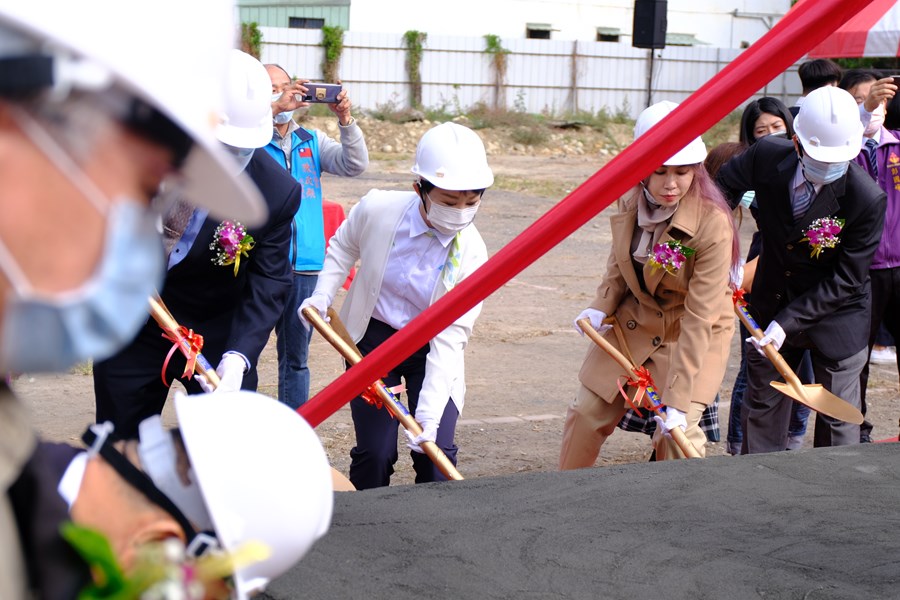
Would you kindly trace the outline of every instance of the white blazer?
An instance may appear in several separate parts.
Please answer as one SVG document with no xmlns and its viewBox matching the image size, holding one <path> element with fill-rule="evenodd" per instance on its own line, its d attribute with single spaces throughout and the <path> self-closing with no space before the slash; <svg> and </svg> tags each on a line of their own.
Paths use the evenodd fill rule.
<svg viewBox="0 0 900 600">
<path fill-rule="evenodd" d="M 329 243 L 323 268 L 319 275 L 315 292 L 325 293 L 331 301 L 358 259 L 361 263 L 339 313 L 352 339 L 357 342 L 363 337 L 379 296 L 387 262 L 397 229 L 407 211 L 422 200 L 413 192 L 371 190 L 350 212 Z M 415 416 L 418 421 L 440 421 L 449 396 L 461 414 L 464 405 L 465 385 L 463 353 L 483 304 L 479 303 L 430 341 L 424 380 Z M 460 265 L 458 280 L 462 280 L 487 261 L 487 249 L 474 223 L 459 233 Z M 432 292 L 431 305 L 448 292 L 440 275 Z"/>
</svg>

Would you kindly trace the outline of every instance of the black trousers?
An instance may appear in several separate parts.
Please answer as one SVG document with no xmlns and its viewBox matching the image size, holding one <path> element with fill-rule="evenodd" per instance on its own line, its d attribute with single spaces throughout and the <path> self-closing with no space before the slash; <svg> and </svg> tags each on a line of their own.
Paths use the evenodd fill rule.
<svg viewBox="0 0 900 600">
<path fill-rule="evenodd" d="M 143 328 L 136 339 L 119 353 L 104 361 L 96 362 L 93 367 L 93 374 L 97 422 L 111 421 L 115 427 L 114 436 L 118 439 L 136 438 L 140 422 L 149 417 L 161 413 L 169 393 L 169 387 L 162 382 L 161 371 L 167 355 L 173 343 L 163 338 L 159 327 L 153 321 Z M 166 381 L 170 384 L 177 379 L 183 384 L 189 394 L 202 393 L 202 388 L 194 380 L 181 378 L 186 364 L 186 358 L 176 349 L 169 362 L 166 371 Z M 255 365 L 243 376 L 242 389 L 256 391 L 258 377 Z M 204 348 L 202 352 L 215 368 L 222 354 L 222 348 Z"/>
<path fill-rule="evenodd" d="M 350 404 L 356 437 L 356 446 L 350 450 L 351 463 L 349 471 L 349 479 L 357 489 L 367 489 L 389 485 L 398 457 L 398 421 L 392 418 L 386 408 L 379 409 L 369 404 L 361 396 L 353 399 Z M 400 384 L 402 379 L 405 384 L 410 413 L 414 416 L 424 380 L 426 360 L 429 348 L 426 344 L 384 376 L 383 381 L 389 388 Z M 457 459 L 458 447 L 454 444 L 455 429 L 459 414 L 454 403 L 448 397 L 437 433 L 436 442 L 455 466 Z M 396 332 L 391 326 L 371 318 L 364 336 L 358 345 L 361 353 L 366 355 Z M 426 454 L 410 451 L 416 476 L 415 483 L 421 483 L 447 480 Z M 404 435 L 401 442 L 407 442 Z"/>
<path fill-rule="evenodd" d="M 882 324 L 896 341 L 900 342 L 900 267 L 887 269 L 870 269 L 872 306 L 870 331 L 868 349 L 870 354 L 874 345 L 879 330 Z M 861 411 L 865 417 L 866 411 L 866 392 L 869 373 L 869 364 L 868 359 L 860 375 L 861 403 Z M 867 420 L 861 425 L 861 435 L 869 436 L 874 426 Z M 898 358 L 898 369 L 900 369 L 900 358 Z"/>
</svg>

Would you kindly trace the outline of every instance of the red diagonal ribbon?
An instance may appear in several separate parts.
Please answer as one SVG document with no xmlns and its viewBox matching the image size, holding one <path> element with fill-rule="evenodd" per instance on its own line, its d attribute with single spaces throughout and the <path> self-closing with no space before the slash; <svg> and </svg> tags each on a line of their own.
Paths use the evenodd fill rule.
<svg viewBox="0 0 900 600">
<path fill-rule="evenodd" d="M 733 291 L 733 295 L 732 299 L 734 304 L 737 305 L 745 304 L 746 302 L 744 297 L 746 292 L 743 288 L 738 288 Z"/>
</svg>

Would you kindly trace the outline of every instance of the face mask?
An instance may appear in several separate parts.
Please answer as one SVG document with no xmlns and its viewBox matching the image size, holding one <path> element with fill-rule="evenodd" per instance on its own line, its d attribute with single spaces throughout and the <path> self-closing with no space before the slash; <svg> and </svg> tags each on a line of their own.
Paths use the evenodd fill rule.
<svg viewBox="0 0 900 600">
<path fill-rule="evenodd" d="M 647 203 L 651 209 L 655 209 L 660 207 L 661 205 L 653 196 L 645 186 L 642 182 L 641 185 L 644 197 Z"/>
<path fill-rule="evenodd" d="M 785 138 L 787 137 L 787 133 L 784 129 L 780 131 L 776 131 L 769 134 L 768 133 L 768 137 L 778 137 Z"/>
<path fill-rule="evenodd" d="M 238 168 L 235 174 L 241 173 L 245 170 L 251 159 L 255 149 L 251 148 L 242 148 L 231 146 L 227 144 L 223 144 L 226 150 L 236 158 Z"/>
<path fill-rule="evenodd" d="M 845 161 L 836 163 L 827 163 L 815 160 L 804 154 L 801 158 L 801 162 L 804 174 L 807 180 L 815 185 L 822 185 L 834 182 L 846 173 L 849 167 L 849 162 Z"/>
<path fill-rule="evenodd" d="M 479 207 L 480 203 L 474 206 L 468 207 L 461 209 L 441 205 L 431 201 L 427 213 L 427 217 L 433 228 L 445 235 L 452 235 L 462 230 L 469 225 L 473 221 Z"/>
<path fill-rule="evenodd" d="M 884 104 L 880 104 L 871 114 L 871 118 L 864 131 L 864 137 L 872 137 L 879 131 L 883 124 L 885 119 L 885 111 Z"/>
<path fill-rule="evenodd" d="M 182 480 L 177 469 L 178 453 L 171 433 L 164 428 L 159 414 L 146 419 L 139 424 L 139 440 L 138 451 L 142 469 L 162 492 L 201 530 L 213 530 L 213 524 L 198 486 L 192 468 L 187 471 L 189 482 L 186 486 Z"/>
<path fill-rule="evenodd" d="M 110 356 L 130 341 L 147 318 L 147 300 L 161 282 L 164 272 L 164 256 L 154 214 L 137 202 L 125 199 L 111 203 L 60 146 L 26 113 L 17 112 L 20 124 L 29 137 L 93 204 L 102 213 L 107 214 L 105 242 L 98 267 L 90 278 L 77 289 L 61 293 L 43 294 L 35 290 L 5 245 L 0 240 L 0 268 L 12 285 L 13 291 L 7 300 L 0 343 L 0 370 L 16 372 L 60 372 L 88 359 L 101 360 Z"/>
</svg>

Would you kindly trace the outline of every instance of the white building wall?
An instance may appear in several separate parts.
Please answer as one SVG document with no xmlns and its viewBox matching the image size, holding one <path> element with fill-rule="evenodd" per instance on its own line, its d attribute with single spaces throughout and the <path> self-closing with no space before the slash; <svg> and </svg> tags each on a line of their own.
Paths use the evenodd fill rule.
<svg viewBox="0 0 900 600">
<path fill-rule="evenodd" d="M 597 27 L 619 28 L 622 34 L 620 42 L 631 45 L 634 0 L 452 0 L 353 0 L 350 9 L 350 31 L 368 31 L 400 33 L 410 30 L 422 31 L 432 35 L 461 35 L 478 37 L 491 33 L 506 38 L 525 38 L 526 23 L 549 23 L 554 29 L 550 40 L 571 40 L 594 41 Z M 743 40 L 751 44 L 766 33 L 771 25 L 790 8 L 790 0 L 668 0 L 667 9 L 668 33 L 695 34 L 697 39 L 716 47 L 739 48 Z"/>
<path fill-rule="evenodd" d="M 739 49 L 703 47 L 669 47 L 654 54 L 652 82 L 648 77 L 651 52 L 624 44 L 584 41 L 503 39 L 503 46 L 509 49 L 505 90 L 500 104 L 508 108 L 559 116 L 580 111 L 627 112 L 633 119 L 647 103 L 649 87 L 652 103 L 664 99 L 682 101 L 742 53 Z M 430 34 L 425 43 L 421 68 L 423 106 L 429 108 L 447 107 L 451 112 L 468 109 L 479 101 L 492 106 L 494 99 L 494 76 L 483 38 Z M 344 33 L 344 48 L 338 72 L 356 107 L 371 110 L 390 103 L 398 110 L 410 105 L 410 88 L 405 68 L 406 55 L 401 34 L 350 32 Z M 320 79 L 323 53 L 320 30 L 312 30 L 263 27 L 262 61 L 279 63 L 293 76 L 315 80 Z M 795 65 L 756 94 L 777 96 L 790 106 L 799 94 L 800 88 Z"/>
</svg>

